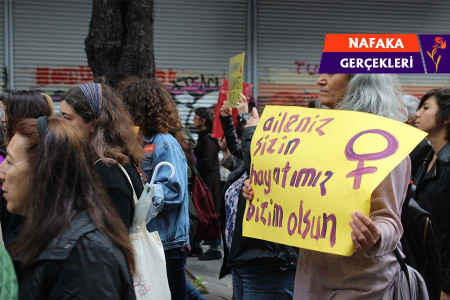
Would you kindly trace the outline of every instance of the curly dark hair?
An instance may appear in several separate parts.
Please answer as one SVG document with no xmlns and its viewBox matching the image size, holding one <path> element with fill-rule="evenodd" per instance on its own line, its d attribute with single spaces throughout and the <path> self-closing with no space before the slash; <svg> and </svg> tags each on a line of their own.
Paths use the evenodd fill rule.
<svg viewBox="0 0 450 300">
<path fill-rule="evenodd" d="M 125 104 L 132 116 L 135 126 L 139 127 L 142 134 L 148 137 L 157 133 L 172 134 L 181 146 L 189 162 L 193 163 L 192 150 L 182 135 L 182 125 L 175 102 L 167 89 L 160 83 L 154 79 L 137 77 L 129 77 L 120 83 L 117 88 L 119 92 L 123 95 Z"/>
<path fill-rule="evenodd" d="M 450 89 L 446 88 L 441 88 L 439 89 L 435 89 L 428 92 L 422 97 L 417 109 L 419 110 L 424 104 L 426 100 L 434 96 L 436 98 L 439 109 L 436 116 L 436 120 L 439 124 L 444 125 L 446 121 L 450 120 Z M 447 123 L 446 134 L 446 140 L 450 140 L 450 125 Z"/>
</svg>

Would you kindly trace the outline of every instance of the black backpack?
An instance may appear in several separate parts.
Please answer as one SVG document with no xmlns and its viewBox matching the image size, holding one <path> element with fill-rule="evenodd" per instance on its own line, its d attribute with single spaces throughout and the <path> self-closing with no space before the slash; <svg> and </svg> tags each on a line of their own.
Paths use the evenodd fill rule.
<svg viewBox="0 0 450 300">
<path fill-rule="evenodd" d="M 441 266 L 440 253 L 429 213 L 419 206 L 414 198 L 417 186 L 427 166 L 427 161 L 424 161 L 418 169 L 416 174 L 410 184 L 406 198 L 402 208 L 402 214 L 401 218 L 404 231 L 401 240 L 403 252 L 406 256 L 404 260 L 407 264 L 417 270 L 422 276 L 426 283 L 430 299 L 440 299 L 441 285 Z"/>
</svg>

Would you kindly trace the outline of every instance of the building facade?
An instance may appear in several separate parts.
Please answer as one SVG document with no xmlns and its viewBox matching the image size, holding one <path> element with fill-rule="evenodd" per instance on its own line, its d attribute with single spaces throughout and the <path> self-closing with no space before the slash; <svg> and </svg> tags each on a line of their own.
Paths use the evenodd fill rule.
<svg viewBox="0 0 450 300">
<path fill-rule="evenodd" d="M 254 84 L 254 96 L 260 105 L 272 104 L 285 105 L 304 105 L 318 98 L 318 89 L 316 83 L 325 33 L 382 33 L 445 34 L 450 27 L 450 2 L 433 0 L 429 1 L 356 1 L 346 0 L 340 1 L 320 0 L 316 1 L 290 0 L 188 0 L 154 0 L 154 46 L 157 79 L 166 85 L 176 100 L 184 125 L 192 125 L 193 109 L 202 106 L 210 106 L 216 103 L 221 79 L 227 78 L 229 58 L 241 52 L 246 52 L 245 81 Z M 37 89 L 47 92 L 55 98 L 74 84 L 92 80 L 84 48 L 84 41 L 87 36 L 93 0 L 0 0 L 0 16 L 4 17 L 0 25 L 0 59 L 3 71 L 0 77 L 0 90 L 17 89 Z M 446 75 L 413 74 L 398 76 L 405 92 L 419 97 L 432 88 L 450 85 L 450 77 Z"/>
</svg>

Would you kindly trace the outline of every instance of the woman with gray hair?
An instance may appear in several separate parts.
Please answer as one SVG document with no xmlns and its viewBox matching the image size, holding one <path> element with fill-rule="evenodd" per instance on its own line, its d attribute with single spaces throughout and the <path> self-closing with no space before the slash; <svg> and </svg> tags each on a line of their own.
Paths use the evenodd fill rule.
<svg viewBox="0 0 450 300">
<path fill-rule="evenodd" d="M 351 237 L 356 251 L 350 257 L 342 256 L 303 249 L 300 250 L 295 279 L 294 299 L 394 299 L 394 287 L 401 271 L 399 263 L 393 251 L 400 243 L 403 230 L 401 220 L 401 209 L 408 186 L 411 169 L 411 163 L 408 157 L 393 169 L 372 193 L 369 217 L 360 212 L 353 213 L 350 225 L 352 229 Z M 322 74 L 316 83 L 320 86 L 320 102 L 331 109 L 348 110 L 371 113 L 403 122 L 406 120 L 406 107 L 402 99 L 402 92 L 397 76 L 390 74 Z M 253 199 L 253 193 L 248 181 L 243 190 L 243 195 L 248 199 Z"/>
</svg>

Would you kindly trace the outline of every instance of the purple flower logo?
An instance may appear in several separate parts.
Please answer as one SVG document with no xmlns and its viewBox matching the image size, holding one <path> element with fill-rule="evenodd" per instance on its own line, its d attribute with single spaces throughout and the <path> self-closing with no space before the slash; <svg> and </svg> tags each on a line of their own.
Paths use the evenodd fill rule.
<svg viewBox="0 0 450 300">
<path fill-rule="evenodd" d="M 431 53 L 428 51 L 425 52 L 429 55 L 429 56 L 433 62 L 436 68 L 434 73 L 436 73 L 438 70 L 439 65 L 442 55 L 439 53 L 438 52 L 439 49 L 443 49 L 442 50 L 446 48 L 446 42 L 443 37 L 435 37 L 435 44 L 433 45 L 433 49 Z M 438 54 L 437 58 L 436 55 L 436 54 Z"/>
</svg>

